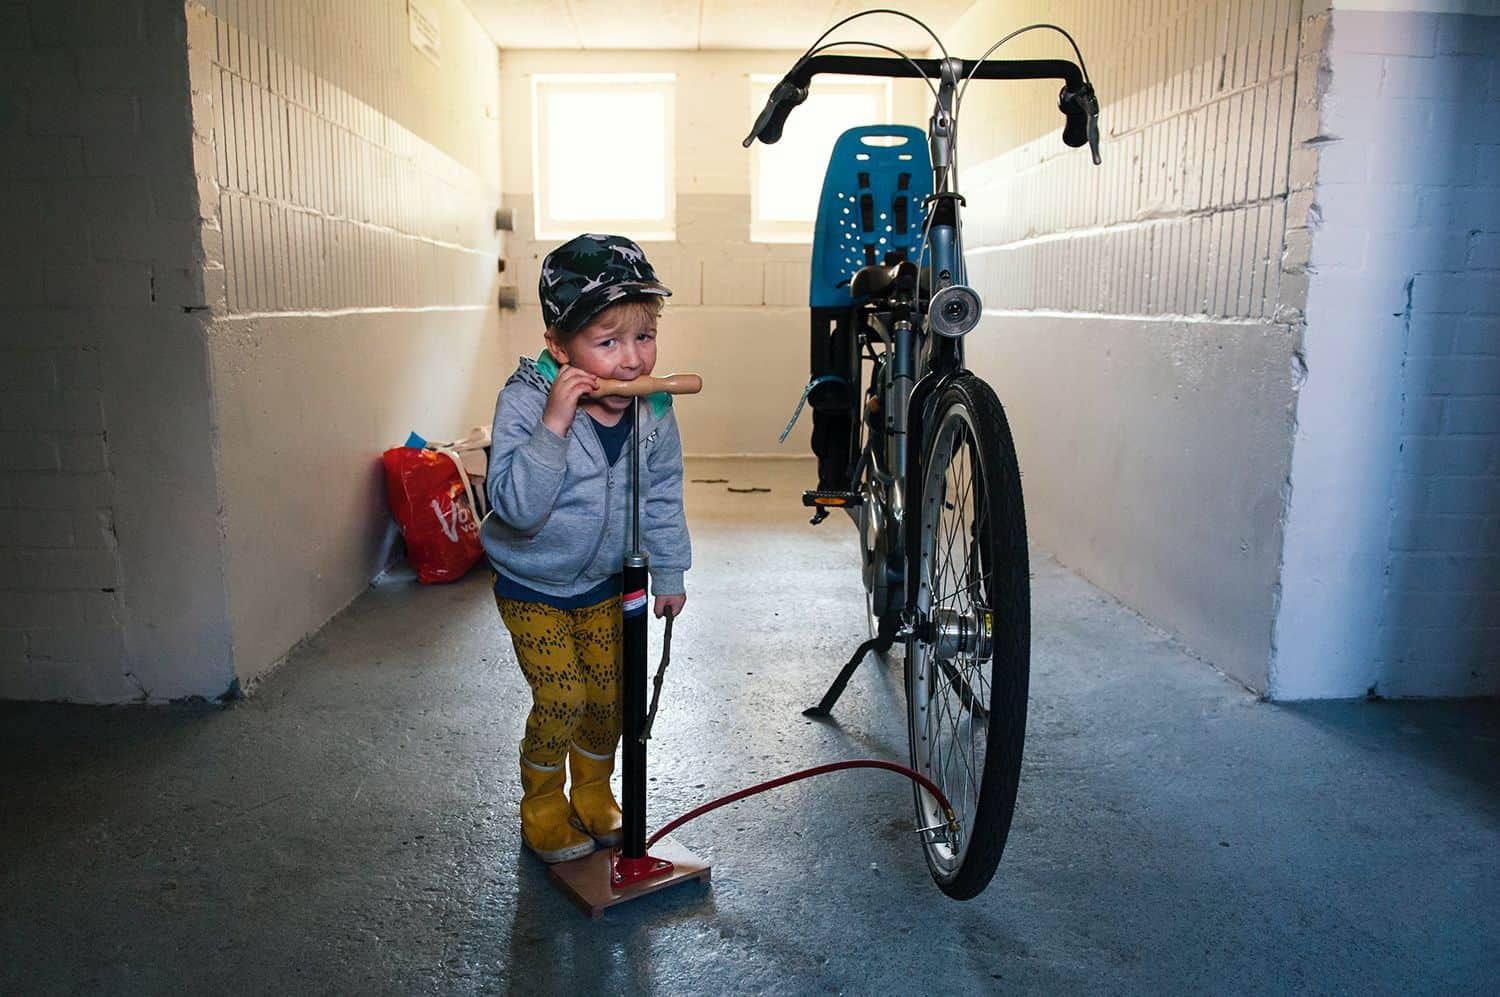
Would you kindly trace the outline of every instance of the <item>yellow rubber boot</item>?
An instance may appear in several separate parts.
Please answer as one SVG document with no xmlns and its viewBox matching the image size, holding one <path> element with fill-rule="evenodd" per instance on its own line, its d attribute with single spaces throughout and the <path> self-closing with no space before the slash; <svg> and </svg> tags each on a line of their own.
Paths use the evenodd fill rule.
<svg viewBox="0 0 1500 997">
<path fill-rule="evenodd" d="M 522 755 L 520 762 L 523 796 L 520 806 L 523 843 L 543 861 L 550 864 L 580 858 L 593 852 L 596 846 L 592 838 L 573 827 L 569 821 L 571 811 L 563 790 L 565 771 L 561 764 L 549 768 L 533 764 Z"/>
<path fill-rule="evenodd" d="M 571 800 L 574 826 L 586 831 L 601 847 L 616 847 L 622 839 L 622 812 L 611 791 L 610 781 L 615 765 L 615 753 L 604 756 L 592 754 L 572 744 L 569 751 L 569 764 L 571 771 Z"/>
</svg>

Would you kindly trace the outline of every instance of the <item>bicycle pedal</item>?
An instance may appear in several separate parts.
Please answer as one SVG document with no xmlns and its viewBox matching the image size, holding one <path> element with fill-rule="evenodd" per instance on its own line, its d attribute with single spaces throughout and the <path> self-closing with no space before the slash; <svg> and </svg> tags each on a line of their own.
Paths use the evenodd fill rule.
<svg viewBox="0 0 1500 997">
<path fill-rule="evenodd" d="M 852 492 L 825 490 L 805 490 L 802 497 L 802 504 L 807 507 L 856 507 L 863 504 L 863 496 L 857 492 Z"/>
</svg>

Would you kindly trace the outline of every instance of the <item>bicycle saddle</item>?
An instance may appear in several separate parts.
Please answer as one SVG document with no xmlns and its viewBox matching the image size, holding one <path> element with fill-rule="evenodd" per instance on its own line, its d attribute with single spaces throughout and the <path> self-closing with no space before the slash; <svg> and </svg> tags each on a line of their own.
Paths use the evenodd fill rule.
<svg viewBox="0 0 1500 997">
<path fill-rule="evenodd" d="M 855 300 L 876 299 L 894 295 L 909 298 L 915 294 L 918 282 L 918 267 L 910 260 L 902 260 L 890 265 L 867 265 L 856 272 L 851 282 L 851 293 Z"/>
</svg>

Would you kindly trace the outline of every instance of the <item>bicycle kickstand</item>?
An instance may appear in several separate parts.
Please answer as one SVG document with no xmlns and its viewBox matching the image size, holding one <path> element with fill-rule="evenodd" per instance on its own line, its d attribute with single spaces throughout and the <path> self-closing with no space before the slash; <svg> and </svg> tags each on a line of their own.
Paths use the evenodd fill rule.
<svg viewBox="0 0 1500 997">
<path fill-rule="evenodd" d="M 863 642 L 844 665 L 818 704 L 803 711 L 804 716 L 819 718 L 830 716 L 832 708 L 839 699 L 853 674 L 869 652 L 883 653 L 889 650 L 895 640 L 899 625 L 898 617 L 889 613 L 881 622 L 877 635 Z"/>
</svg>

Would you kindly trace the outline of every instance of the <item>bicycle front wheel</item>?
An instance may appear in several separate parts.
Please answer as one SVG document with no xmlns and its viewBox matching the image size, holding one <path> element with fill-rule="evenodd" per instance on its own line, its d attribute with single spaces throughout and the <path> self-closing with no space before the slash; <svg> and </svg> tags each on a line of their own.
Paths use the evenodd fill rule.
<svg viewBox="0 0 1500 997">
<path fill-rule="evenodd" d="M 1008 837 L 1016 798 L 1024 740 L 1029 676 L 1029 571 L 1020 477 L 1012 438 L 1002 407 L 990 387 L 974 374 L 960 374 L 940 393 L 923 448 L 917 509 L 907 509 L 917 528 L 916 616 L 906 655 L 909 730 L 913 768 L 934 780 L 955 807 L 962 828 L 956 838 L 939 830 L 923 831 L 923 846 L 933 879 L 951 898 L 968 899 L 983 890 L 993 876 Z M 941 828 L 946 819 L 933 797 L 919 786 L 914 787 L 918 822 L 923 829 Z"/>
</svg>

